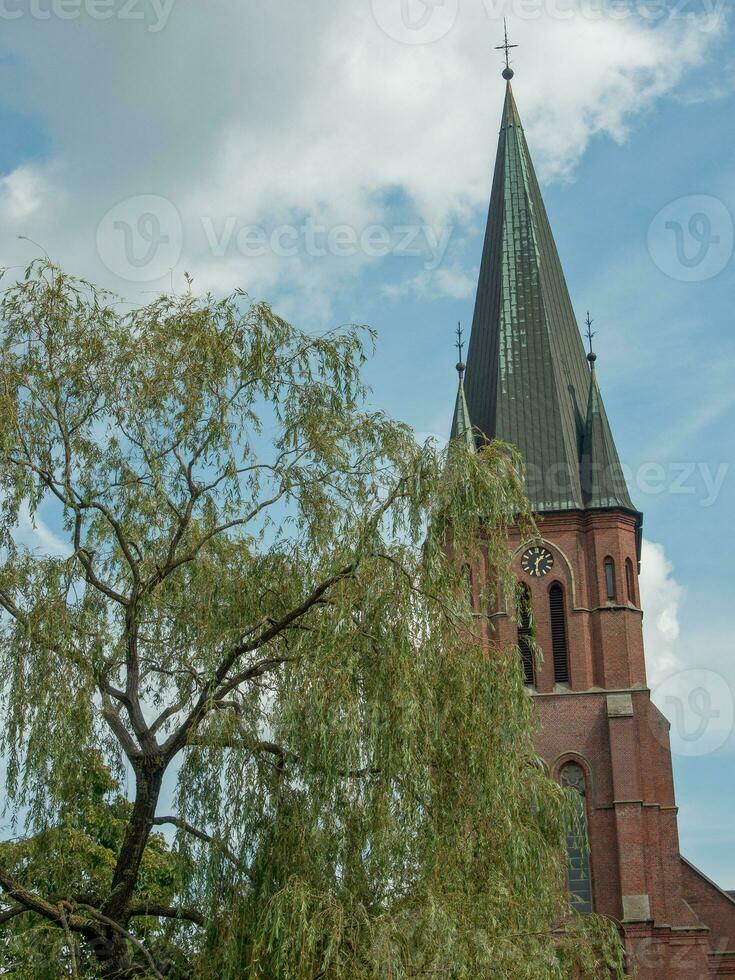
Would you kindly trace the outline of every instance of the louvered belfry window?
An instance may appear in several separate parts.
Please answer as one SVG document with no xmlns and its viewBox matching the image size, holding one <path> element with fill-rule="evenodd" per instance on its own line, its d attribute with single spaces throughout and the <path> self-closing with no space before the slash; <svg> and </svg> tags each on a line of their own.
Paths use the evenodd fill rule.
<svg viewBox="0 0 735 980">
<path fill-rule="evenodd" d="M 532 605 L 529 590 L 522 582 L 518 588 L 516 601 L 517 605 L 517 616 L 518 644 L 522 660 L 525 684 L 531 686 L 535 684 L 534 658 L 533 651 L 533 628 Z"/>
<path fill-rule="evenodd" d="M 568 650 L 564 593 L 561 584 L 554 583 L 549 590 L 549 601 L 554 677 L 556 683 L 569 683 L 569 675 Z"/>
</svg>

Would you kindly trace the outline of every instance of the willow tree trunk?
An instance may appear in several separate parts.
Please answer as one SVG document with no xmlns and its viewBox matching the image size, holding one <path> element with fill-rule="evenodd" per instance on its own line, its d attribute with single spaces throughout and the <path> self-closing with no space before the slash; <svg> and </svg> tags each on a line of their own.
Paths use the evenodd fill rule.
<svg viewBox="0 0 735 980">
<path fill-rule="evenodd" d="M 110 925 L 107 934 L 107 941 L 98 945 L 95 952 L 102 969 L 104 977 L 125 980 L 129 977 L 140 975 L 139 969 L 131 965 L 126 936 L 129 918 L 129 904 L 137 882 L 141 863 L 153 824 L 166 765 L 158 757 L 154 760 L 144 759 L 134 766 L 136 781 L 136 794 L 132 812 L 127 827 L 114 872 L 110 896 L 100 911 L 114 926 Z"/>
</svg>

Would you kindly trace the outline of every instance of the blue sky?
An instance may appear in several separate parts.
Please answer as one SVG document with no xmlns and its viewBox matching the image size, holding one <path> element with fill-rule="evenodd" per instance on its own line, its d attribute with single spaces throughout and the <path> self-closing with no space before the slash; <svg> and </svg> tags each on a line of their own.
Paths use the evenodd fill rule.
<svg viewBox="0 0 735 980">
<path fill-rule="evenodd" d="M 447 435 L 455 391 L 453 332 L 457 320 L 470 323 L 503 91 L 498 52 L 503 12 L 516 42 L 514 88 L 579 320 L 589 308 L 595 321 L 599 378 L 622 459 L 631 472 L 631 493 L 645 515 L 644 591 L 649 675 L 656 699 L 672 717 L 682 852 L 722 885 L 735 889 L 735 850 L 732 836 L 735 664 L 730 616 L 735 572 L 731 534 L 735 504 L 733 278 L 735 63 L 728 7 L 717 0 L 633 0 L 616 3 L 481 0 L 411 8 L 401 21 L 398 0 L 362 0 L 341 10 L 321 0 L 300 11 L 278 2 L 249 11 L 229 0 L 206 12 L 179 0 L 113 4 L 111 19 L 99 20 L 92 0 L 81 0 L 64 19 L 57 0 L 37 0 L 32 12 L 8 1 L 0 9 L 0 263 L 18 269 L 43 248 L 68 268 L 110 286 L 133 303 L 164 287 L 182 288 L 185 269 L 200 287 L 224 290 L 241 285 L 309 330 L 347 322 L 369 323 L 379 329 L 379 349 L 368 370 L 376 403 L 425 434 Z M 689 739 L 704 710 L 718 712 L 699 741 Z"/>
</svg>

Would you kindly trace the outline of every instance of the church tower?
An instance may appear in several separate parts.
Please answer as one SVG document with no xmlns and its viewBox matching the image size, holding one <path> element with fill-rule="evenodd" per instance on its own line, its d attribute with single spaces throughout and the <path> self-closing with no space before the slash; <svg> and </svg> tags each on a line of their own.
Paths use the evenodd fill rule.
<svg viewBox="0 0 735 980">
<path fill-rule="evenodd" d="M 516 445 L 525 459 L 527 492 L 537 517 L 541 541 L 511 540 L 519 591 L 515 607 L 488 611 L 492 642 L 518 644 L 529 694 L 535 701 L 542 724 L 537 749 L 551 776 L 578 792 L 588 827 L 589 848 L 570 838 L 569 888 L 571 901 L 580 911 L 607 914 L 619 922 L 629 961 L 643 978 L 687 978 L 735 975 L 735 901 L 680 856 L 668 723 L 651 701 L 646 676 L 638 579 L 642 518 L 630 498 L 597 381 L 594 353 L 583 345 L 512 90 L 506 46 L 506 91 L 466 369 L 462 363 L 452 435 L 467 440 L 470 431 Z M 544 655 L 534 658 L 532 636 Z"/>
</svg>

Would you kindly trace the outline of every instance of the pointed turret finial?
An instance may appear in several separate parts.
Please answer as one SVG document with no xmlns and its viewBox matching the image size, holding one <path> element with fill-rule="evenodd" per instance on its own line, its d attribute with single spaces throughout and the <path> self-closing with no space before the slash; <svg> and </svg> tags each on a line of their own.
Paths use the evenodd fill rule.
<svg viewBox="0 0 735 980">
<path fill-rule="evenodd" d="M 456 339 L 455 346 L 458 351 L 458 362 L 455 366 L 461 377 L 464 373 L 466 366 L 463 360 L 463 348 L 464 344 L 462 327 L 460 322 L 458 322 L 456 333 L 457 341 Z"/>
<path fill-rule="evenodd" d="M 464 344 L 461 323 L 457 323 L 455 347 L 458 351 L 459 358 L 456 367 L 458 374 L 458 388 L 451 434 L 451 438 L 460 438 L 471 452 L 476 450 L 474 434 L 466 399 L 464 387 L 464 374 L 466 366 L 463 359 L 463 350 Z"/>
<path fill-rule="evenodd" d="M 587 339 L 589 348 L 589 352 L 587 355 L 587 359 L 590 365 L 591 370 L 594 371 L 597 357 L 593 350 L 593 346 L 592 342 L 596 332 L 592 330 L 593 321 L 590 316 L 590 312 L 588 310 L 586 318 L 586 325 L 587 329 L 585 335 Z"/>
<path fill-rule="evenodd" d="M 509 50 L 518 47 L 518 45 L 509 43 L 506 19 L 504 17 L 504 43 L 501 45 L 496 47 L 496 50 L 504 50 L 505 56 L 506 66 L 502 73 L 502 76 L 506 81 L 510 81 L 514 76 L 514 71 L 511 69 L 509 59 Z"/>
</svg>

